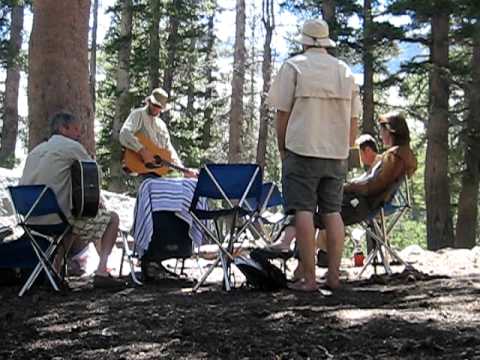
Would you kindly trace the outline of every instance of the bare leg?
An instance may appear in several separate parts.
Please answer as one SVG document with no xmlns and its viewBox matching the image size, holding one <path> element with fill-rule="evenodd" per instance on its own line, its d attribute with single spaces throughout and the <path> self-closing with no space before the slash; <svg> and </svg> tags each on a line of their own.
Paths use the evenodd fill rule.
<svg viewBox="0 0 480 360">
<path fill-rule="evenodd" d="M 345 237 L 343 221 L 339 213 L 332 213 L 321 216 L 326 228 L 327 240 L 328 266 L 327 285 L 332 288 L 337 288 L 340 286 L 339 271 L 343 249 L 344 241 Z"/>
<path fill-rule="evenodd" d="M 303 274 L 304 282 L 302 286 L 303 290 L 313 290 L 317 288 L 315 273 L 315 233 L 313 221 L 313 216 L 312 212 L 306 211 L 297 211 L 296 216 L 296 228 L 297 242 L 301 265 L 303 269 Z"/>
<path fill-rule="evenodd" d="M 290 249 L 291 244 L 295 237 L 295 227 L 291 225 L 287 225 L 280 236 L 274 243 L 270 245 L 270 248 L 280 249 L 281 250 L 285 250 L 285 251 Z"/>
<path fill-rule="evenodd" d="M 103 275 L 107 274 L 107 264 L 108 258 L 114 245 L 116 241 L 119 227 L 119 215 L 112 211 L 112 215 L 109 223 L 104 233 L 100 243 L 99 258 L 100 256 L 99 264 L 95 274 Z"/>
<path fill-rule="evenodd" d="M 324 251 L 327 251 L 327 235 L 325 230 L 318 230 L 316 238 L 316 243 L 317 249 L 320 249 Z"/>
<path fill-rule="evenodd" d="M 78 241 L 78 236 L 73 234 L 74 233 L 69 233 L 71 234 L 66 235 L 63 241 L 59 246 L 53 262 L 53 267 L 55 271 L 59 274 L 61 273 L 61 270 L 65 254 L 69 252 L 71 247 L 74 242 Z"/>
</svg>

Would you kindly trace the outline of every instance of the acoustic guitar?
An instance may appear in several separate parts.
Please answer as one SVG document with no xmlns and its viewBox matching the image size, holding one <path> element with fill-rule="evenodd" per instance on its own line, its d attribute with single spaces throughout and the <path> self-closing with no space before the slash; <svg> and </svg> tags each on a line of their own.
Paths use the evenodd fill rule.
<svg viewBox="0 0 480 360">
<path fill-rule="evenodd" d="M 155 163 L 144 163 L 142 157 L 136 152 L 126 147 L 123 152 L 122 163 L 123 170 L 133 175 L 138 175 L 155 174 L 159 176 L 162 176 L 174 170 L 185 172 L 189 171 L 188 169 L 174 164 L 169 150 L 160 148 L 142 133 L 136 133 L 135 135 L 141 144 L 154 155 Z"/>
<path fill-rule="evenodd" d="M 72 214 L 77 217 L 95 217 L 98 211 L 100 200 L 100 176 L 98 166 L 96 162 L 92 160 L 76 160 L 71 166 L 72 192 Z"/>
</svg>

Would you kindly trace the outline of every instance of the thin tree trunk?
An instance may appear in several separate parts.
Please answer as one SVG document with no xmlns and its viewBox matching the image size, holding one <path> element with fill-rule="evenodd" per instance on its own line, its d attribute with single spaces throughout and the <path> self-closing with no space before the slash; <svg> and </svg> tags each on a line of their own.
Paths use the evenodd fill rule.
<svg viewBox="0 0 480 360">
<path fill-rule="evenodd" d="M 245 125 L 241 131 L 242 137 L 241 142 L 243 149 L 249 149 L 249 151 L 245 151 L 243 159 L 249 162 L 253 161 L 253 150 L 254 142 L 253 135 L 256 118 L 256 112 L 257 108 L 256 103 L 256 60 L 257 54 L 256 47 L 257 39 L 256 31 L 258 18 L 256 14 L 257 13 L 255 3 L 252 1 L 250 13 L 253 14 L 250 23 L 249 21 L 250 37 L 250 50 L 247 56 L 249 57 L 248 64 L 249 79 L 248 84 L 249 89 L 248 92 L 248 105 L 245 107 L 248 112 L 245 117 Z"/>
<path fill-rule="evenodd" d="M 330 31 L 330 37 L 334 40 L 336 39 L 336 35 L 334 31 L 331 30 L 335 27 L 335 0 L 323 0 L 322 3 L 322 11 L 323 19 L 328 23 Z"/>
<path fill-rule="evenodd" d="M 427 217 L 427 244 L 429 249 L 436 250 L 445 247 L 453 246 L 453 229 L 451 213 L 450 194 L 448 171 L 448 140 L 449 118 L 449 82 L 447 73 L 449 50 L 448 36 L 449 28 L 449 14 L 440 8 L 432 17 L 432 34 L 431 59 L 433 68 L 431 74 L 430 114 L 427 130 L 427 143 L 425 179 Z"/>
<path fill-rule="evenodd" d="M 179 40 L 178 30 L 179 24 L 179 20 L 176 14 L 172 14 L 169 19 L 168 33 L 167 44 L 166 43 L 167 51 L 167 59 L 163 79 L 163 87 L 169 96 L 171 95 L 174 76 L 175 72 L 177 51 L 177 44 Z M 163 120 L 168 124 L 171 118 L 169 111 L 163 114 Z M 173 0 L 173 7 L 179 6 L 179 0 Z"/>
<path fill-rule="evenodd" d="M 116 89 L 117 99 L 115 107 L 115 113 L 112 126 L 111 143 L 111 159 L 110 163 L 111 179 L 109 187 L 110 191 L 123 191 L 126 187 L 121 166 L 121 147 L 119 141 L 119 133 L 123 123 L 129 115 L 131 104 L 131 100 L 129 95 L 130 83 L 130 57 L 132 38 L 132 27 L 133 9 L 132 0 L 121 0 L 120 40 L 118 59 L 118 67 L 116 75 Z"/>
<path fill-rule="evenodd" d="M 214 48 L 215 38 L 214 29 L 215 9 L 213 12 L 208 18 L 207 35 L 206 58 L 207 74 L 206 72 L 207 86 L 205 93 L 206 107 L 204 114 L 204 125 L 202 129 L 202 143 L 201 148 L 206 150 L 210 147 L 212 135 L 211 130 L 213 122 L 213 108 L 212 101 L 214 86 L 213 66 L 214 56 Z"/>
<path fill-rule="evenodd" d="M 256 161 L 264 170 L 266 163 L 266 152 L 268 137 L 268 128 L 272 118 L 272 114 L 266 103 L 267 94 L 271 84 L 272 62 L 272 57 L 271 44 L 273 32 L 275 27 L 274 8 L 274 4 L 273 0 L 262 0 L 262 21 L 265 28 L 265 35 L 263 51 L 262 71 L 263 83 L 260 108 L 260 122 L 258 139 Z"/>
<path fill-rule="evenodd" d="M 469 90 L 469 111 L 465 133 L 466 142 L 465 161 L 466 167 L 463 173 L 461 189 L 458 206 L 458 214 L 456 226 L 455 248 L 473 248 L 476 244 L 476 236 L 478 224 L 478 208 L 479 192 L 480 170 L 480 26 L 477 22 L 474 34 L 474 42 L 473 53 L 471 62 L 472 74 L 472 83 Z"/>
<path fill-rule="evenodd" d="M 374 73 L 373 64 L 373 60 L 372 25 L 372 9 L 371 0 L 364 0 L 364 8 L 363 13 L 364 17 L 363 30 L 363 59 L 364 73 L 363 96 L 363 118 L 362 131 L 367 133 L 374 134 L 374 88 L 373 79 Z"/>
<path fill-rule="evenodd" d="M 160 0 L 150 0 L 151 15 L 151 19 L 149 57 L 149 85 L 150 91 L 160 86 L 159 72 L 160 64 L 160 41 L 159 34 L 160 12 Z"/>
<path fill-rule="evenodd" d="M 228 161 L 231 163 L 239 162 L 241 159 L 241 143 L 240 143 L 243 118 L 243 102 L 245 75 L 245 60 L 246 56 L 245 43 L 245 24 L 246 20 L 245 9 L 245 0 L 236 0 L 236 27 L 234 51 L 233 73 L 231 85 L 232 88 L 231 101 L 229 135 L 229 144 Z"/>
<path fill-rule="evenodd" d="M 7 73 L 5 83 L 4 116 L 2 130 L 0 154 L 0 165 L 13 168 L 15 160 L 15 151 L 18 128 L 18 99 L 20 76 L 20 64 L 19 57 L 22 41 L 22 33 L 24 17 L 24 6 L 16 5 L 12 7 L 11 16 L 10 38 L 8 45 Z"/>
<path fill-rule="evenodd" d="M 29 107 L 29 148 L 30 150 L 49 136 L 48 118 L 59 111 L 68 111 L 74 114 L 83 124 L 81 141 L 90 153 L 94 155 L 95 143 L 92 105 L 89 86 L 88 41 L 90 6 L 90 0 L 65 1 L 51 0 L 33 1 L 33 24 L 30 38 L 29 59 L 28 103 Z"/>
<path fill-rule="evenodd" d="M 97 47 L 97 39 L 98 17 L 98 12 L 99 0 L 93 0 L 93 10 L 92 8 L 93 20 L 92 29 L 91 31 L 92 35 L 90 55 L 90 79 L 89 83 L 90 87 L 90 91 L 92 102 L 92 110 L 95 118 L 96 104 L 96 69 Z"/>
</svg>

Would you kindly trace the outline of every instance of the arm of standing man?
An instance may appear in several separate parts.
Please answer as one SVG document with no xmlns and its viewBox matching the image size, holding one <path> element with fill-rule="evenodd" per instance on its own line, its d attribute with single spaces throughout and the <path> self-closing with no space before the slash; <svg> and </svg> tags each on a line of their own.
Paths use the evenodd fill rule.
<svg viewBox="0 0 480 360">
<path fill-rule="evenodd" d="M 285 144 L 286 132 L 289 118 L 290 116 L 290 112 L 287 112 L 279 110 L 276 113 L 276 123 L 277 143 L 280 154 L 282 161 L 285 157 L 285 149 L 286 151 Z"/>
</svg>

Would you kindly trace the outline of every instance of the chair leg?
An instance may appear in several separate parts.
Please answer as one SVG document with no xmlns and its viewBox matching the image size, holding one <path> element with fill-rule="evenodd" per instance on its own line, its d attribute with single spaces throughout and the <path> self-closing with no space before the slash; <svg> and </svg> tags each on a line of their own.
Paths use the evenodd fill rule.
<svg viewBox="0 0 480 360">
<path fill-rule="evenodd" d="M 128 238 L 127 240 L 128 235 L 129 234 L 122 230 L 121 235 L 122 233 L 123 249 L 123 253 L 126 254 L 127 258 L 130 268 L 130 274 L 133 282 L 138 285 L 143 285 L 143 284 L 136 276 L 135 272 L 135 268 L 132 254 L 128 246 Z M 124 259 L 122 255 L 122 264 Z"/>
<path fill-rule="evenodd" d="M 28 291 L 38 277 L 41 271 L 44 270 L 51 284 L 55 291 L 60 291 L 48 268 L 43 258 L 40 254 L 38 250 L 32 241 L 32 247 L 38 258 L 39 262 L 34 269 L 27 280 L 24 285 L 21 289 L 18 295 L 20 297 L 24 295 L 26 291 Z M 54 252 L 58 244 L 51 244 L 47 249 L 45 256 L 48 258 L 50 258 Z"/>
<path fill-rule="evenodd" d="M 195 292 L 198 290 L 201 285 L 205 282 L 208 277 L 212 272 L 216 266 L 220 263 L 222 257 L 218 256 L 214 263 L 210 265 L 210 266 L 207 271 L 203 274 L 201 278 L 193 288 L 192 290 Z"/>
</svg>

